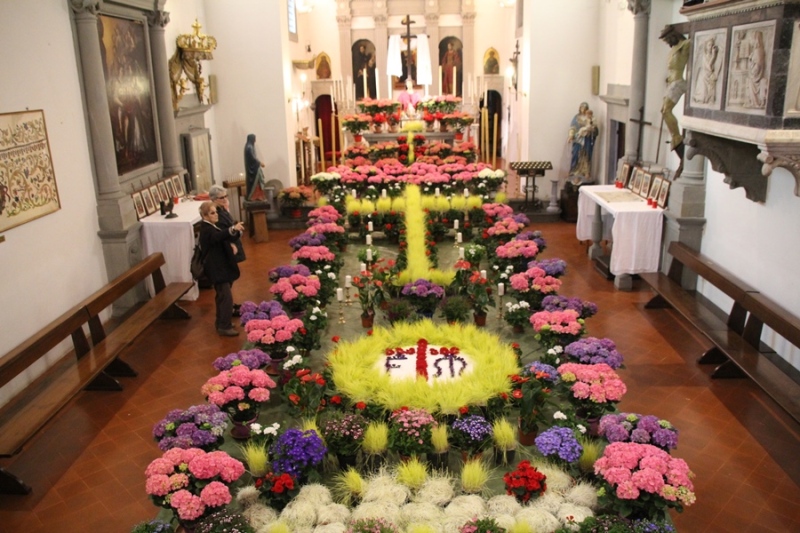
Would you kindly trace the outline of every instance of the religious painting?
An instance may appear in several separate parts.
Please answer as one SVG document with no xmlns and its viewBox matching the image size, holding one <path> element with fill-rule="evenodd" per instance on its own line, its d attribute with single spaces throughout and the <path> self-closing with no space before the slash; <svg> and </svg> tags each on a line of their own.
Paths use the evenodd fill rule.
<svg viewBox="0 0 800 533">
<path fill-rule="evenodd" d="M 135 192 L 137 193 L 132 194 L 132 198 L 137 216 L 136 218 L 140 220 L 148 215 L 145 209 L 142 197 L 140 192 Z"/>
<path fill-rule="evenodd" d="M 730 52 L 727 77 L 727 90 L 725 106 L 728 111 L 762 115 L 766 114 L 767 103 L 775 36 L 775 20 L 762 22 L 732 27 Z"/>
<path fill-rule="evenodd" d="M 657 203 L 660 208 L 665 208 L 668 200 L 668 195 L 671 183 L 669 180 L 663 178 L 659 192 L 658 197 Z"/>
<path fill-rule="evenodd" d="M 168 193 L 168 197 L 170 200 L 174 199 L 177 195 L 174 186 L 174 185 L 170 179 L 165 180 L 165 181 L 166 188 Z"/>
<path fill-rule="evenodd" d="M 359 39 L 351 47 L 356 100 L 362 100 L 365 96 L 369 98 L 377 98 L 377 87 L 375 75 L 376 55 L 376 50 L 375 46 L 371 41 L 364 39 Z"/>
<path fill-rule="evenodd" d="M 171 177 L 172 182 L 175 189 L 176 194 L 178 197 L 182 197 L 186 195 L 186 192 L 184 186 L 183 181 L 180 176 L 176 175 Z"/>
<path fill-rule="evenodd" d="M 48 140 L 43 110 L 36 110 L 4 114 L 0 114 L 0 232 L 10 229 L 59 210 L 60 203 Z"/>
<path fill-rule="evenodd" d="M 616 181 L 621 183 L 623 188 L 628 186 L 628 183 L 631 175 L 632 167 L 630 163 L 626 162 L 620 164 L 617 175 Z"/>
<path fill-rule="evenodd" d="M 499 60 L 499 56 L 497 50 L 493 48 L 488 48 L 484 55 L 483 64 L 483 73 L 487 75 L 497 75 L 500 73 Z"/>
<path fill-rule="evenodd" d="M 330 57 L 326 53 L 322 52 L 317 57 L 315 63 L 315 67 L 316 77 L 318 80 L 327 79 L 331 79 L 332 75 L 331 62 Z"/>
<path fill-rule="evenodd" d="M 643 169 L 637 167 L 634 171 L 631 188 L 631 190 L 638 195 L 641 189 L 642 178 L 644 173 Z"/>
<path fill-rule="evenodd" d="M 661 176 L 654 177 L 648 194 L 647 199 L 653 201 L 657 201 L 663 179 Z"/>
<path fill-rule="evenodd" d="M 150 66 L 148 55 L 147 34 L 144 22 L 105 15 L 98 15 L 98 27 L 102 60 L 114 142 L 118 174 L 121 176 L 159 161 L 156 134 Z"/>
<path fill-rule="evenodd" d="M 159 205 L 161 201 L 166 201 L 168 197 L 162 197 L 158 188 L 156 184 L 148 188 L 153 199 L 154 205 Z"/>
<path fill-rule="evenodd" d="M 650 188 L 652 177 L 651 173 L 647 172 L 642 172 L 642 176 L 639 194 L 642 198 L 647 199 Z"/>
<path fill-rule="evenodd" d="M 145 209 L 148 215 L 155 212 L 155 205 L 152 197 L 150 193 L 149 189 L 146 188 L 141 191 L 141 195 L 144 203 Z"/>
<path fill-rule="evenodd" d="M 726 28 L 706 31 L 699 31 L 694 34 L 692 66 L 690 73 L 690 105 L 694 107 L 720 110 L 722 101 L 723 68 L 727 37 Z"/>
<path fill-rule="evenodd" d="M 210 130 L 197 128 L 188 133 L 181 135 L 183 142 L 186 167 L 189 172 L 190 177 L 194 190 L 198 192 L 208 191 L 214 182 L 213 176 L 210 145 Z"/>
<path fill-rule="evenodd" d="M 170 198 L 168 194 L 168 192 L 165 185 L 165 181 L 160 181 L 157 185 L 160 194 L 162 198 L 168 199 Z"/>
<path fill-rule="evenodd" d="M 462 96 L 461 82 L 463 61 L 462 60 L 463 46 L 461 40 L 456 37 L 448 36 L 441 40 L 439 44 L 439 68 L 440 94 L 445 95 Z"/>
</svg>

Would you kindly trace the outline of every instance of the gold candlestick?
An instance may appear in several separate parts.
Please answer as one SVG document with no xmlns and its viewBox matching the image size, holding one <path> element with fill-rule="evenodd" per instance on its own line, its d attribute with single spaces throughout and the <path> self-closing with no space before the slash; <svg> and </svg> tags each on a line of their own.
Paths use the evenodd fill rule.
<svg viewBox="0 0 800 533">
<path fill-rule="evenodd" d="M 344 315 L 344 308 L 343 303 L 341 300 L 339 303 L 339 312 L 338 323 L 341 324 L 345 324 L 346 322 Z"/>
<path fill-rule="evenodd" d="M 345 287 L 345 305 L 348 307 L 352 306 L 352 301 L 350 297 L 350 287 Z"/>
<path fill-rule="evenodd" d="M 498 295 L 499 301 L 499 308 L 498 319 L 501 323 L 503 321 L 504 315 L 503 299 L 503 295 Z"/>
</svg>

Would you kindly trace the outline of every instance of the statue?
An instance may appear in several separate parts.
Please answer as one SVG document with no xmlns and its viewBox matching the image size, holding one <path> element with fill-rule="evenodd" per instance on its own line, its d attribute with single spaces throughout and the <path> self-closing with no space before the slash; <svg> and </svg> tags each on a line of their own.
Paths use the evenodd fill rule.
<svg viewBox="0 0 800 533">
<path fill-rule="evenodd" d="M 593 119 L 593 113 L 586 102 L 581 102 L 579 110 L 570 123 L 568 140 L 571 146 L 571 152 L 569 175 L 576 184 L 591 180 L 591 165 L 594 145 L 598 134 L 598 129 Z"/>
<path fill-rule="evenodd" d="M 672 111 L 682 96 L 686 91 L 687 85 L 683 75 L 689 57 L 690 41 L 672 26 L 668 25 L 662 30 L 660 38 L 668 44 L 671 48 L 668 58 L 667 92 L 664 98 L 661 111 L 663 119 L 671 135 L 671 147 L 682 160 L 683 154 L 683 138 L 677 120 Z"/>
</svg>

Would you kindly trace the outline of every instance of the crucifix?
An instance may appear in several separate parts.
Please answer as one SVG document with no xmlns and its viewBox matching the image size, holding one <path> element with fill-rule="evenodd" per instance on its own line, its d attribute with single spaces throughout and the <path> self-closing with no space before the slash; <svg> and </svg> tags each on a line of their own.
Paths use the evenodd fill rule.
<svg viewBox="0 0 800 533">
<path fill-rule="evenodd" d="M 631 118 L 630 117 L 629 121 L 634 123 L 639 124 L 638 138 L 637 143 L 637 162 L 641 162 L 641 154 L 643 134 L 643 126 L 648 125 L 652 125 L 652 123 L 644 121 L 644 107 L 639 108 L 639 119 Z"/>
<path fill-rule="evenodd" d="M 410 27 L 415 21 L 411 20 L 409 15 L 406 15 L 401 22 L 406 28 L 406 33 L 401 37 L 406 43 L 407 52 L 406 59 L 406 79 L 411 78 L 412 76 L 412 64 L 411 39 L 416 38 L 416 34 L 411 34 Z"/>
</svg>

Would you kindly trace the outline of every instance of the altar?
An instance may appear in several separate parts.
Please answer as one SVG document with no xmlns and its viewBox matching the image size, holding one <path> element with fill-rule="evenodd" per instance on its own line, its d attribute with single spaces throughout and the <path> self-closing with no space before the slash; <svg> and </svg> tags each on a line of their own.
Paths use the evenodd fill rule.
<svg viewBox="0 0 800 533">
<path fill-rule="evenodd" d="M 389 142 L 396 141 L 400 137 L 407 137 L 408 133 L 401 131 L 394 133 L 364 133 L 363 136 L 365 140 L 371 144 L 383 142 Z M 419 134 L 424 136 L 429 141 L 438 141 L 447 143 L 452 146 L 454 144 L 455 132 L 450 131 L 446 132 L 441 132 L 437 131 L 433 132 L 428 132 L 422 131 L 420 132 L 414 132 L 414 134 Z"/>
</svg>

